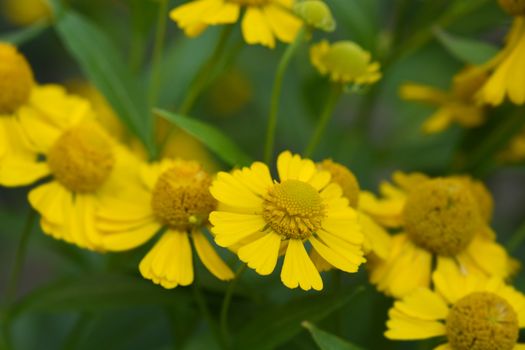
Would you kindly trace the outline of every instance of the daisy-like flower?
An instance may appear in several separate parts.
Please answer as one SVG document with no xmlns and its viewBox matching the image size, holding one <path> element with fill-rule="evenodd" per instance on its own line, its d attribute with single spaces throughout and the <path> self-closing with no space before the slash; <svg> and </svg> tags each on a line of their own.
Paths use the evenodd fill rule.
<svg viewBox="0 0 525 350">
<path fill-rule="evenodd" d="M 479 97 L 483 102 L 493 105 L 501 105 L 507 96 L 513 104 L 521 104 L 525 103 L 525 66 L 523 63 L 525 60 L 525 15 L 515 17 L 512 27 L 507 37 L 506 44 L 502 51 L 493 59 L 485 65 L 483 69 L 491 72 L 490 77 L 480 91 Z"/>
<path fill-rule="evenodd" d="M 371 55 L 354 42 L 348 41 L 341 41 L 331 44 L 328 41 L 324 40 L 310 47 L 310 58 L 312 63 L 322 75 L 328 75 L 333 82 L 344 84 L 353 84 L 362 85 L 371 84 L 379 80 L 381 76 L 379 63 L 371 61 Z"/>
<path fill-rule="evenodd" d="M 400 93 L 401 98 L 406 100 L 424 103 L 438 108 L 436 112 L 425 121 L 422 127 L 423 131 L 430 134 L 442 132 L 455 122 L 465 128 L 472 128 L 481 125 L 485 120 L 486 115 L 485 107 L 479 104 L 476 97 L 479 90 L 488 78 L 485 72 L 475 67 L 469 67 L 454 76 L 451 91 L 444 91 L 433 87 L 411 83 L 408 83 L 401 86 Z"/>
<path fill-rule="evenodd" d="M 463 275 L 449 262 L 440 267 L 433 275 L 435 291 L 425 288 L 419 288 L 395 303 L 389 314 L 385 336 L 390 339 L 403 340 L 414 340 L 441 337 L 446 338 L 446 343 L 435 348 L 435 350 L 514 350 L 525 349 L 525 344 L 518 344 L 519 330 L 525 327 L 525 296 L 510 286 L 505 285 L 501 279 L 493 278 L 489 279 L 477 278 L 472 275 Z"/>
<path fill-rule="evenodd" d="M 304 290 L 322 290 L 323 282 L 319 273 L 309 256 L 305 247 L 306 242 L 324 259 L 334 267 L 347 272 L 356 272 L 360 264 L 364 262 L 362 247 L 363 237 L 357 221 L 356 211 L 349 206 L 347 199 L 343 197 L 341 187 L 332 181 L 329 171 L 320 171 L 312 161 L 286 151 L 280 154 L 277 161 L 279 181 L 273 181 L 268 168 L 264 163 L 256 162 L 250 167 L 227 173 L 223 172 L 219 173 L 210 190 L 212 194 L 219 202 L 219 209 L 210 215 L 216 244 L 236 250 L 240 259 L 261 275 L 269 275 L 274 271 L 280 251 L 284 251 L 284 261 L 281 273 L 281 280 L 289 288 L 300 287 Z"/>
<path fill-rule="evenodd" d="M 234 23 L 238 21 L 241 13 L 241 9 L 245 11 L 242 23 L 242 31 L 245 41 L 249 44 L 260 44 L 271 48 L 275 46 L 276 39 L 288 43 L 293 41 L 302 23 L 292 12 L 294 0 L 191 0 L 191 1 L 172 10 L 170 16 L 186 34 L 191 37 L 199 35 L 210 25 L 217 25 Z"/>
<path fill-rule="evenodd" d="M 102 233 L 102 243 L 106 250 L 119 251 L 131 249 L 141 245 L 153 237 L 158 231 L 165 229 L 160 238 L 139 264 L 139 268 L 143 277 L 167 288 L 173 288 L 179 285 L 186 286 L 194 281 L 194 272 L 190 237 L 201 261 L 210 272 L 221 280 L 230 280 L 235 276 L 230 268 L 224 263 L 206 237 L 204 231 L 208 223 L 208 214 L 216 208 L 217 202 L 208 191 L 213 178 L 196 162 L 185 161 L 178 159 L 164 159 L 159 163 L 144 165 L 139 177 L 133 182 L 129 183 L 124 195 L 107 198 L 104 204 L 97 213 L 97 227 Z"/>
<path fill-rule="evenodd" d="M 363 192 L 360 198 L 360 209 L 366 212 L 386 227 L 399 230 L 392 238 L 392 247 L 386 259 L 371 259 L 370 268 L 370 279 L 381 292 L 398 297 L 405 295 L 418 287 L 426 287 L 430 285 L 430 278 L 435 259 L 438 268 L 442 263 L 453 262 L 457 268 L 466 273 L 484 276 L 496 276 L 504 278 L 514 271 L 515 265 L 506 252 L 495 240 L 495 236 L 488 224 L 491 218 L 493 205 L 491 195 L 481 183 L 465 177 L 429 178 L 421 174 L 406 175 L 397 172 L 394 176 L 394 184 L 383 183 L 381 187 L 382 199 L 377 198 L 369 192 Z"/>
</svg>

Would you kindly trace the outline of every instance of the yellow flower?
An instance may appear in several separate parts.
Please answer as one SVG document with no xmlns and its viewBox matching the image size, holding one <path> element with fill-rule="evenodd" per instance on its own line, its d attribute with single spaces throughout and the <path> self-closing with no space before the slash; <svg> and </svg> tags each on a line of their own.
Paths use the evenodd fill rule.
<svg viewBox="0 0 525 350">
<path fill-rule="evenodd" d="M 212 194 L 219 202 L 219 209 L 210 215 L 210 219 L 217 244 L 224 247 L 235 247 L 240 259 L 261 275 L 269 275 L 274 271 L 280 250 L 284 250 L 284 261 L 281 273 L 281 280 L 289 288 L 295 288 L 299 286 L 304 290 L 322 290 L 323 282 L 318 271 L 307 254 L 304 244 L 308 242 L 317 253 L 333 266 L 347 272 L 356 272 L 360 264 L 364 262 L 362 247 L 363 237 L 357 221 L 357 212 L 348 205 L 348 200 L 342 196 L 342 189 L 336 184 L 330 182 L 330 173 L 326 171 L 319 171 L 311 160 L 304 159 L 287 151 L 280 154 L 277 161 L 277 168 L 280 180 L 274 182 L 266 165 L 256 161 L 251 167 L 235 170 L 231 173 L 220 172 L 210 190 Z"/>
<path fill-rule="evenodd" d="M 472 128 L 480 125 L 486 120 L 486 112 L 484 106 L 479 104 L 476 97 L 479 90 L 488 78 L 484 71 L 474 67 L 469 67 L 454 76 L 451 91 L 445 91 L 428 86 L 410 83 L 405 84 L 401 86 L 400 93 L 402 99 L 424 103 L 439 108 L 436 112 L 426 120 L 422 127 L 424 132 L 431 134 L 441 132 L 447 129 L 451 124 L 456 123 L 466 128 Z"/>
<path fill-rule="evenodd" d="M 48 20 L 51 16 L 51 10 L 46 0 L 4 0 L 2 3 L 2 12 L 9 21 L 17 25 L 24 26 L 30 25 L 40 20 Z"/>
<path fill-rule="evenodd" d="M 336 27 L 336 23 L 333 17 L 330 9 L 323 0 L 302 0 L 294 6 L 294 10 L 296 14 L 304 20 L 306 24 L 314 28 L 320 29 L 325 31 L 330 32 L 334 31 Z"/>
<path fill-rule="evenodd" d="M 493 59 L 484 66 L 484 69 L 492 71 L 491 75 L 480 91 L 479 98 L 484 102 L 493 105 L 500 105 L 507 96 L 515 104 L 521 104 L 525 103 L 525 84 L 522 83 L 525 81 L 525 66 L 523 63 L 525 60 L 525 17 L 521 16 L 515 18 L 511 29 L 508 35 L 506 45 L 502 51 Z"/>
<path fill-rule="evenodd" d="M 199 35 L 210 25 L 228 24 L 237 22 L 240 16 L 241 9 L 245 9 L 244 17 L 242 21 L 242 31 L 245 41 L 249 44 L 259 44 L 273 48 L 275 44 L 275 38 L 284 42 L 289 43 L 293 41 L 301 25 L 301 21 L 291 12 L 294 0 L 193 0 L 172 10 L 170 16 L 186 34 L 191 37 Z"/>
<path fill-rule="evenodd" d="M 188 285 L 193 282 L 194 272 L 190 242 L 191 237 L 198 256 L 207 269 L 220 280 L 231 280 L 234 275 L 230 268 L 223 262 L 206 237 L 203 230 L 208 224 L 208 214 L 216 208 L 217 203 L 208 190 L 212 179 L 198 163 L 180 160 L 164 159 L 159 163 L 144 165 L 138 177 L 127 185 L 126 192 L 114 197 L 107 198 L 97 213 L 97 227 L 102 233 L 102 243 L 106 250 L 119 251 L 131 249 L 141 245 L 150 239 L 161 229 L 165 229 L 160 238 L 138 266 L 143 277 L 167 288 L 173 288 L 179 285 Z"/>
<path fill-rule="evenodd" d="M 341 41 L 331 44 L 328 41 L 324 40 L 310 47 L 310 58 L 312 63 L 322 75 L 328 75 L 332 81 L 343 84 L 371 84 L 379 80 L 381 76 L 379 63 L 375 62 L 371 62 L 371 55 L 355 43 L 350 41 Z"/>
<path fill-rule="evenodd" d="M 446 336 L 447 343 L 437 346 L 434 350 L 516 350 L 525 348 L 525 344 L 518 344 L 519 330 L 525 327 L 525 296 L 510 286 L 505 285 L 503 281 L 497 278 L 487 279 L 480 279 L 470 275 L 464 275 L 459 272 L 452 263 L 448 262 L 440 267 L 433 275 L 435 291 L 425 288 L 420 288 L 395 303 L 389 314 L 385 336 L 390 339 L 403 340 L 415 340 Z"/>
<path fill-rule="evenodd" d="M 514 264 L 505 251 L 494 239 L 495 235 L 488 225 L 492 215 L 492 199 L 489 192 L 480 183 L 466 177 L 429 178 L 421 174 L 409 174 L 395 173 L 394 178 L 395 184 L 385 183 L 381 184 L 381 193 L 384 198 L 379 199 L 369 192 L 363 192 L 360 198 L 360 208 L 386 227 L 401 231 L 392 237 L 392 246 L 389 256 L 385 259 L 371 259 L 370 268 L 370 280 L 381 291 L 394 296 L 403 296 L 418 287 L 428 287 L 435 259 L 438 268 L 442 263 L 453 262 L 458 269 L 474 275 L 506 277 L 514 271 Z"/>
</svg>

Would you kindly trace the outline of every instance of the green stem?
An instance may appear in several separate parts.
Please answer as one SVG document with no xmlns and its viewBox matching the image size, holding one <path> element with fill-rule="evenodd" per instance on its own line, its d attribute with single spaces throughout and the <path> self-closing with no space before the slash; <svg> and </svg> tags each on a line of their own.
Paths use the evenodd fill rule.
<svg viewBox="0 0 525 350">
<path fill-rule="evenodd" d="M 280 99 L 284 75 L 292 57 L 294 56 L 301 42 L 303 42 L 306 35 L 306 31 L 303 27 L 296 36 L 295 40 L 287 47 L 281 58 L 276 71 L 275 78 L 272 90 L 266 137 L 264 152 L 264 161 L 268 164 L 271 160 L 274 149 L 275 137 Z"/>
<path fill-rule="evenodd" d="M 159 0 L 159 8 L 157 22 L 152 59 L 152 71 L 150 79 L 150 84 L 148 100 L 150 108 L 155 106 L 157 102 L 160 86 L 161 78 L 160 80 L 161 72 L 161 61 L 164 48 L 165 36 L 166 36 L 167 20 L 168 0 Z"/>
<path fill-rule="evenodd" d="M 304 153 L 304 157 L 310 157 L 313 153 L 318 145 L 332 116 L 333 112 L 342 92 L 342 85 L 334 84 L 330 92 L 317 124 L 316 128 L 312 137 Z"/>
<path fill-rule="evenodd" d="M 511 254 L 515 252 L 525 241 L 525 223 L 523 223 L 513 235 L 509 240 L 506 245 L 507 250 L 509 254 Z"/>
<path fill-rule="evenodd" d="M 215 66 L 220 60 L 220 58 L 225 48 L 233 28 L 233 25 L 226 25 L 223 29 L 217 44 L 212 54 L 203 65 L 192 82 L 184 99 L 179 108 L 178 113 L 183 115 L 187 115 L 190 112 L 199 96 L 203 91 L 207 84 Z"/>
<path fill-rule="evenodd" d="M 217 340 L 221 348 L 227 349 L 227 347 L 223 340 L 222 336 L 210 311 L 201 290 L 197 279 L 195 279 L 193 285 L 194 298 L 201 313 L 208 323 L 212 332 Z"/>
<path fill-rule="evenodd" d="M 20 237 L 19 243 L 16 252 L 15 256 L 15 260 L 7 287 L 6 292 L 6 299 L 8 305 L 13 301 L 16 296 L 19 282 L 20 275 L 23 267 L 28 244 L 30 235 L 32 231 L 37 217 L 37 213 L 32 209 L 30 209 L 24 228 Z"/>
<path fill-rule="evenodd" d="M 221 309 L 220 318 L 220 322 L 221 334 L 224 342 L 230 349 L 231 345 L 230 334 L 228 322 L 229 314 L 229 310 L 234 292 L 240 278 L 243 273 L 246 269 L 246 265 L 244 263 L 237 271 L 233 280 L 229 284 L 224 297 Z"/>
</svg>

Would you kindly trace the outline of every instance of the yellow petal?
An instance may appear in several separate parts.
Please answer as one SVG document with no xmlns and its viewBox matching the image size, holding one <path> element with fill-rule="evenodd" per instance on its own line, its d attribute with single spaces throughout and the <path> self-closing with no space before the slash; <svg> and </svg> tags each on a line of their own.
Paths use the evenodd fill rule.
<svg viewBox="0 0 525 350">
<path fill-rule="evenodd" d="M 270 232 L 262 237 L 242 247 L 238 251 L 239 258 L 258 273 L 262 275 L 268 275 L 272 273 L 276 266 L 281 241 L 281 237 L 273 232 Z"/>
<path fill-rule="evenodd" d="M 359 220 L 359 224 L 361 225 L 365 243 L 365 252 L 370 251 L 376 254 L 380 258 L 385 260 L 388 256 L 389 252 L 391 248 L 391 239 L 390 234 L 374 221 L 371 217 L 364 213 L 360 212 L 358 216 Z"/>
<path fill-rule="evenodd" d="M 225 172 L 221 172 L 217 175 L 217 179 L 213 183 L 210 189 L 211 194 L 219 201 L 234 208 L 237 207 L 243 209 L 249 209 L 256 213 L 262 211 L 262 204 L 263 200 L 257 194 L 253 192 L 242 182 L 234 176 Z"/>
<path fill-rule="evenodd" d="M 488 275 L 493 276 L 498 276 L 504 278 L 508 276 L 510 272 L 509 267 L 509 258 L 504 248 L 497 243 L 484 237 L 476 236 L 469 245 L 466 252 L 479 268 Z"/>
<path fill-rule="evenodd" d="M 451 110 L 444 107 L 439 109 L 424 122 L 422 128 L 425 133 L 432 134 L 441 132 L 445 130 L 449 127 L 453 120 L 453 115 Z"/>
<path fill-rule="evenodd" d="M 438 346 L 433 349 L 435 350 L 453 350 L 450 345 L 449 343 L 445 343 L 447 344 L 443 344 Z"/>
<path fill-rule="evenodd" d="M 263 196 L 267 194 L 270 187 L 272 187 L 273 183 L 268 167 L 264 164 L 260 162 L 254 162 L 250 168 L 244 168 L 240 170 L 232 172 L 232 176 L 245 186 L 250 189 L 250 191 L 260 196 Z"/>
<path fill-rule="evenodd" d="M 259 8 L 255 7 L 249 7 L 246 11 L 244 18 L 242 22 L 242 30 L 245 41 L 249 44 L 259 44 L 273 48 L 275 45 L 275 40 L 267 20 L 262 12 Z"/>
<path fill-rule="evenodd" d="M 480 284 L 482 284 L 487 280 L 484 277 L 471 271 L 464 270 L 453 258 L 438 256 L 436 268 L 432 275 L 432 278 L 436 291 L 440 294 L 451 304 L 456 302 L 467 294 L 475 290 L 479 289 Z"/>
<path fill-rule="evenodd" d="M 47 176 L 51 173 L 46 162 L 37 162 L 36 158 L 32 159 L 12 157 L 6 157 L 0 160 L 0 185 L 11 187 L 18 186 L 23 186 L 31 184 L 42 178 Z"/>
<path fill-rule="evenodd" d="M 448 307 L 444 300 L 437 294 L 426 288 L 418 288 L 399 301 L 395 302 L 394 307 L 399 311 L 410 317 L 418 318 L 418 319 L 434 321 L 435 320 L 442 320 L 446 319 L 449 311 Z"/>
<path fill-rule="evenodd" d="M 356 255 L 354 259 L 349 259 L 348 257 L 353 254 L 356 254 L 353 252 L 348 252 L 347 255 L 344 255 L 335 250 L 332 249 L 318 240 L 313 237 L 312 236 L 309 240 L 312 246 L 317 253 L 327 262 L 331 265 L 343 271 L 347 272 L 352 273 L 357 271 L 359 267 L 359 263 L 354 263 L 357 259 L 360 263 L 362 260 L 360 255 Z"/>
<path fill-rule="evenodd" d="M 362 263 L 366 261 L 363 256 L 362 246 L 359 244 L 353 244 L 346 241 L 337 236 L 331 234 L 331 233 L 321 230 L 317 234 L 323 244 L 331 250 L 341 256 L 344 257 L 346 261 L 354 266 L 349 272 L 353 272 L 357 271 L 357 267 Z M 329 261 L 327 257 L 323 256 Z"/>
<path fill-rule="evenodd" d="M 333 266 L 328 262 L 313 248 L 312 248 L 309 255 L 316 268 L 319 272 L 324 272 L 333 269 Z"/>
<path fill-rule="evenodd" d="M 72 201 L 72 194 L 56 181 L 53 181 L 48 183 L 40 185 L 31 191 L 28 196 L 29 201 L 32 207 L 39 212 L 41 216 L 51 223 L 63 225 L 66 219 L 65 216 L 65 207 L 71 205 Z"/>
<path fill-rule="evenodd" d="M 223 247 L 227 247 L 236 243 L 262 230 L 266 224 L 261 215 L 253 215 L 216 211 L 211 213 L 209 219 L 213 226 L 212 231 L 215 235 L 215 240 L 218 245 Z"/>
<path fill-rule="evenodd" d="M 224 262 L 214 249 L 202 232 L 198 231 L 193 231 L 192 236 L 196 251 L 200 259 L 206 268 L 215 276 L 221 280 L 230 280 L 234 278 L 234 274 L 232 271 Z"/>
<path fill-rule="evenodd" d="M 408 340 L 425 339 L 447 334 L 446 333 L 446 328 L 444 324 L 440 322 L 424 320 L 407 316 L 400 312 L 393 307 L 389 312 L 389 319 L 387 322 L 387 327 L 389 329 L 385 332 L 385 336 L 390 339 L 403 340 Z"/>
<path fill-rule="evenodd" d="M 267 20 L 273 32 L 277 37 L 281 41 L 288 43 L 292 42 L 295 38 L 299 29 L 300 29 L 302 23 L 298 18 L 291 14 L 291 12 L 286 10 L 281 7 L 274 4 L 270 4 L 267 6 L 265 6 L 263 10 Z"/>
<path fill-rule="evenodd" d="M 119 226 L 118 230 L 114 227 L 112 231 L 103 231 L 105 227 L 100 225 L 99 221 L 96 226 L 101 230 L 102 237 L 101 244 L 104 249 L 110 251 L 123 251 L 132 249 L 141 245 L 148 241 L 161 229 L 161 225 L 154 220 L 149 220 L 137 225 L 125 227 L 126 226 Z"/>
<path fill-rule="evenodd" d="M 288 247 L 285 254 L 285 257 L 281 273 L 281 280 L 287 287 L 293 289 L 299 286 L 304 290 L 309 290 L 313 288 L 315 290 L 321 290 L 323 287 L 323 283 L 319 273 L 310 259 L 301 240 L 290 239 L 288 243 Z"/>
</svg>

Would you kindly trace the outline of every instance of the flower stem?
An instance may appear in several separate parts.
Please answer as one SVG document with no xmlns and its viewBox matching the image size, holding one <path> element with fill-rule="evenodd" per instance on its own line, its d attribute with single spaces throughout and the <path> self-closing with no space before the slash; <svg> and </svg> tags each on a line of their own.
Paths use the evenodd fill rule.
<svg viewBox="0 0 525 350">
<path fill-rule="evenodd" d="M 281 58 L 277 68 L 274 82 L 272 90 L 266 137 L 264 152 L 264 160 L 267 164 L 270 162 L 274 151 L 275 136 L 280 99 L 284 75 L 292 57 L 294 56 L 300 44 L 305 39 L 306 31 L 303 27 L 297 34 L 295 39 L 286 49 Z"/>
<path fill-rule="evenodd" d="M 334 84 L 329 94 L 317 124 L 316 128 L 312 137 L 304 153 L 304 157 L 310 157 L 313 153 L 318 145 L 331 118 L 336 105 L 341 95 L 342 91 L 342 85 Z"/>
<path fill-rule="evenodd" d="M 515 252 L 525 241 L 525 223 L 523 223 L 507 242 L 506 247 L 509 254 L 511 254 Z"/>
<path fill-rule="evenodd" d="M 222 338 L 224 343 L 227 344 L 228 348 L 231 347 L 231 343 L 228 322 L 229 314 L 229 310 L 231 303 L 232 298 L 237 284 L 242 274 L 246 270 L 246 266 L 244 263 L 237 271 L 233 280 L 229 284 L 224 297 L 221 309 L 220 318 L 220 326 Z"/>
<path fill-rule="evenodd" d="M 209 81 L 209 79 L 216 65 L 220 60 L 220 58 L 225 48 L 233 28 L 233 25 L 225 25 L 213 53 L 203 65 L 192 82 L 184 99 L 179 108 L 178 113 L 185 115 L 189 113 L 193 107 L 196 101 L 203 91 Z"/>
<path fill-rule="evenodd" d="M 155 106 L 157 102 L 160 87 L 161 67 L 161 61 L 164 48 L 165 36 L 166 36 L 168 0 L 159 0 L 159 6 L 157 22 L 152 59 L 152 68 L 150 80 L 149 94 L 148 99 L 150 108 Z"/>
</svg>

